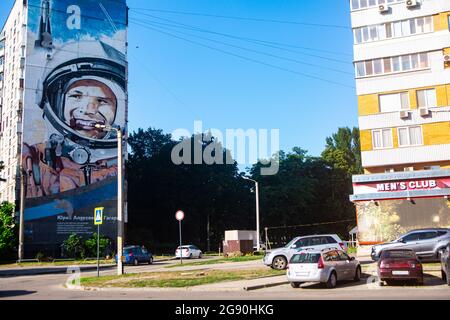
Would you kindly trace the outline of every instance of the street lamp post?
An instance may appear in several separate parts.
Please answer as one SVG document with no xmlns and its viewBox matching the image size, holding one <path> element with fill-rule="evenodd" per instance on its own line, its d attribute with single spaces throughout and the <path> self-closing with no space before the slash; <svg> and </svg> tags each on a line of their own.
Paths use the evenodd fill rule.
<svg viewBox="0 0 450 320">
<path fill-rule="evenodd" d="M 243 176 L 243 179 L 251 181 L 255 183 L 256 203 L 256 219 L 257 245 L 257 250 L 259 253 L 260 249 L 260 232 L 259 213 L 259 185 L 257 181 L 252 179 L 245 176 Z"/>
<path fill-rule="evenodd" d="M 118 185 L 117 208 L 117 222 L 118 226 L 117 243 L 117 275 L 124 275 L 122 256 L 123 256 L 123 237 L 124 231 L 123 208 L 123 155 L 122 136 L 122 132 L 120 128 L 115 128 L 111 126 L 96 124 L 95 127 L 107 131 L 114 131 L 117 133 L 118 153 Z"/>
</svg>

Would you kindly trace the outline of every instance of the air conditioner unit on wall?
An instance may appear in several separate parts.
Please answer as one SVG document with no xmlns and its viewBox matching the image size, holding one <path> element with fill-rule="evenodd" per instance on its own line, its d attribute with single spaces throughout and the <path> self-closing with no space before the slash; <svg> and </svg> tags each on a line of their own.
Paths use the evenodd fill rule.
<svg viewBox="0 0 450 320">
<path fill-rule="evenodd" d="M 379 11 L 379 13 L 388 13 L 389 11 L 389 7 L 386 5 L 379 5 L 378 9 Z"/>
<path fill-rule="evenodd" d="M 399 114 L 401 119 L 406 119 L 410 117 L 410 112 L 408 111 L 400 111 L 400 113 Z"/>
<path fill-rule="evenodd" d="M 429 109 L 425 107 L 421 107 L 420 109 L 419 107 L 419 112 L 420 116 L 425 117 L 430 115 L 430 111 Z"/>
<path fill-rule="evenodd" d="M 406 3 L 407 8 L 411 8 L 415 7 L 419 5 L 419 2 L 416 0 L 407 0 Z"/>
</svg>

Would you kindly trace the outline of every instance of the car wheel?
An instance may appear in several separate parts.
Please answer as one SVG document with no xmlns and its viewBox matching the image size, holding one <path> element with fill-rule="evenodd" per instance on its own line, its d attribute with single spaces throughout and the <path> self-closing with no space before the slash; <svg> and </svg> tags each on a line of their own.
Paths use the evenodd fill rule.
<svg viewBox="0 0 450 320">
<path fill-rule="evenodd" d="M 424 279 L 422 278 L 420 278 L 416 280 L 416 284 L 419 286 L 423 286 L 424 284 Z"/>
<path fill-rule="evenodd" d="M 292 282 L 290 283 L 292 288 L 299 288 L 301 284 L 301 282 Z"/>
<path fill-rule="evenodd" d="M 189 256 L 189 259 L 192 259 L 192 252 Z"/>
<path fill-rule="evenodd" d="M 282 270 L 286 269 L 287 263 L 287 261 L 285 257 L 281 256 L 278 256 L 274 258 L 272 264 L 272 268 L 278 270 Z"/>
<path fill-rule="evenodd" d="M 153 264 L 153 257 L 150 257 L 148 264 L 150 265 Z"/>
<path fill-rule="evenodd" d="M 137 259 L 136 260 L 135 258 L 133 262 L 134 266 L 138 266 L 139 263 Z"/>
<path fill-rule="evenodd" d="M 443 281 L 446 281 L 447 279 L 446 272 L 445 274 L 444 270 L 441 269 L 441 277 Z"/>
<path fill-rule="evenodd" d="M 362 267 L 358 266 L 355 273 L 354 280 L 355 282 L 359 282 L 361 279 L 361 268 Z"/>
<path fill-rule="evenodd" d="M 330 275 L 330 276 L 326 283 L 326 287 L 329 288 L 335 288 L 337 283 L 337 277 L 335 272 L 332 272 Z"/>
<path fill-rule="evenodd" d="M 388 286 L 392 286 L 393 285 L 393 281 L 391 280 L 385 280 L 386 285 Z"/>
<path fill-rule="evenodd" d="M 198 258 L 201 259 L 202 259 L 202 253 L 200 253 Z"/>
</svg>

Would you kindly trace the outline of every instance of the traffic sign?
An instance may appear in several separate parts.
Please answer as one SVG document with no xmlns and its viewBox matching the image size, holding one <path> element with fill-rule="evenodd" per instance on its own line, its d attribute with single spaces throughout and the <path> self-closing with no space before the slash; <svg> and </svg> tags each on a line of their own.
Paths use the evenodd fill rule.
<svg viewBox="0 0 450 320">
<path fill-rule="evenodd" d="M 97 207 L 99 208 L 95 208 L 94 213 L 94 224 L 97 225 L 101 225 L 103 222 L 103 213 L 104 207 Z"/>
<path fill-rule="evenodd" d="M 176 218 L 179 222 L 180 221 L 184 219 L 184 212 L 180 210 L 181 211 L 177 211 L 176 214 Z"/>
</svg>

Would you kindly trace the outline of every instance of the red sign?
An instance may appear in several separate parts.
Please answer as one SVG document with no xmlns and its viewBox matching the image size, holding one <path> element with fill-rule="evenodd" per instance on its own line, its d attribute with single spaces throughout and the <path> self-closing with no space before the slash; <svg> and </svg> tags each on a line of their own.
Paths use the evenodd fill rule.
<svg viewBox="0 0 450 320">
<path fill-rule="evenodd" d="M 437 179 L 428 179 L 397 181 L 384 182 L 372 183 L 354 183 L 353 186 L 354 190 L 354 194 L 381 193 L 386 192 L 399 192 L 403 191 L 426 190 L 437 190 L 450 188 L 450 178 L 439 178 Z"/>
</svg>

